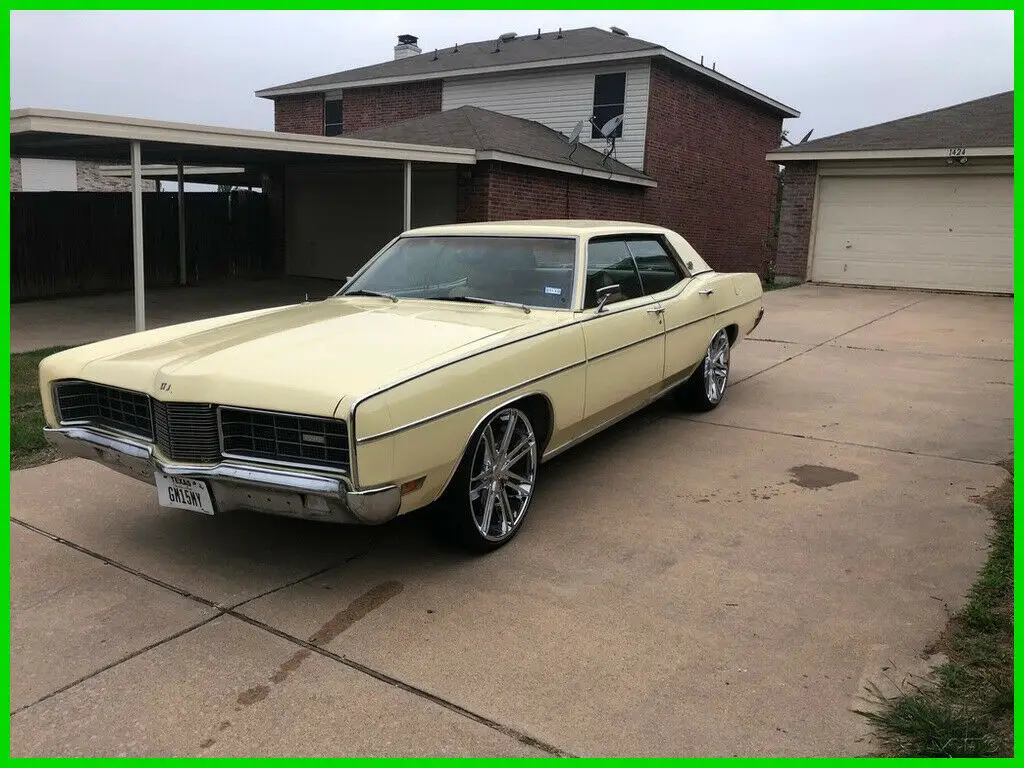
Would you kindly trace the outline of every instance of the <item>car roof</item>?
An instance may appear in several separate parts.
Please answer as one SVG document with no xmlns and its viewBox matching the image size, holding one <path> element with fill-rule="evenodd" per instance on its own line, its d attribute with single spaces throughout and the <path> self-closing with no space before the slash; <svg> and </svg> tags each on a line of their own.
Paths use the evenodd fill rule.
<svg viewBox="0 0 1024 768">
<path fill-rule="evenodd" d="M 654 233 L 664 233 L 669 230 L 653 225 L 626 221 L 537 219 L 533 220 L 498 221 L 431 226 L 412 229 L 402 234 L 411 236 L 430 235 L 496 235 L 581 236 L 593 236 L 599 234 Z"/>
</svg>

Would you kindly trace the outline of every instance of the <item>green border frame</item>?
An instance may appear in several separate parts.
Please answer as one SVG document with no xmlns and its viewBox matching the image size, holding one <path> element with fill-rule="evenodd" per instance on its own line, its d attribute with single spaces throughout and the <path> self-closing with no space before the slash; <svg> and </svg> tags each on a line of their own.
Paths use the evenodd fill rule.
<svg viewBox="0 0 1024 768">
<path fill-rule="evenodd" d="M 145 3 L 114 0 L 95 2 L 20 2 L 10 5 L 8 10 L 413 10 L 561 10 L 567 7 L 535 0 L 493 0 L 482 8 L 480 3 L 455 0 L 383 3 L 359 2 L 302 2 L 289 6 L 278 2 L 227 0 L 211 3 L 190 1 Z M 807 1 L 778 4 L 754 0 L 742 3 L 677 3 L 653 0 L 615 1 L 589 0 L 572 11 L 621 10 L 625 13 L 647 10 L 980 10 L 1015 10 L 1014 5 L 985 3 L 979 7 L 964 3 L 908 1 L 891 3 L 869 1 L 826 3 Z M 10 648 L 10 527 L 4 530 L 8 577 L 3 583 L 5 637 Z M 10 206 L 3 210 L 3 264 L 10 275 Z M 2 433 L 8 456 L 5 478 L 7 507 L 10 513 L 10 417 L 2 423 Z M 4 285 L 5 305 L 3 343 L 10 353 L 10 279 Z M 874 762 L 886 758 L 816 758 L 832 765 Z M 785 763 L 807 758 L 718 758 L 730 760 L 733 764 L 767 760 Z M 643 764 L 676 762 L 680 760 L 706 762 L 717 758 L 653 758 L 642 760 Z M 1013 398 L 1014 442 L 1019 439 L 1018 407 L 1020 400 L 1015 389 Z M 1015 647 L 1014 662 L 1015 700 L 1024 689 L 1020 680 L 1018 658 Z M 6 687 L 10 691 L 10 657 L 8 652 L 0 666 Z M 623 765 L 641 761 L 637 758 L 587 758 Z M 510 762 L 517 759 L 469 759 L 468 763 L 493 765 Z M 1014 728 L 1014 748 L 1021 742 L 1024 726 L 1016 717 Z M 1014 105 L 1015 136 L 1020 134 L 1023 110 Z M 1014 330 L 1024 318 L 1024 310 L 1014 301 Z M 1015 224 L 1024 218 L 1018 205 L 1021 196 L 1015 186 Z M 1024 364 L 1014 355 L 1014 377 L 1019 381 Z M 1024 285 L 1024 277 L 1015 269 L 1014 294 Z M 4 88 L 10 98 L 10 61 L 8 57 Z M 903 759 L 903 764 L 934 763 L 937 759 Z M 1014 174 L 1020 170 L 1021 161 L 1015 140 Z M 56 759 L 26 758 L 17 762 L 48 763 Z M 346 763 L 367 763 L 380 764 L 382 760 L 346 759 Z M 10 718 L 3 725 L 6 744 L 10 744 Z M 449 759 L 431 758 L 416 761 L 431 763 L 448 762 Z M 8 41 L 10 41 L 10 12 L 4 21 Z M 1023 494 L 1015 485 L 1014 502 L 1017 507 Z M 159 758 L 157 762 L 189 760 L 204 758 Z M 89 762 L 113 762 L 115 758 L 89 758 Z M 1019 541 L 1019 527 L 1015 516 L 1014 526 L 1015 542 Z M 1014 625 L 1019 623 L 1019 608 L 1014 604 Z M 254 758 L 223 758 L 230 762 L 246 761 Z M 10 158 L 10 133 L 4 152 Z M 1014 562 L 1018 561 L 1019 543 L 1015 543 Z M 3 369 L 9 388 L 10 367 Z M 404 759 L 388 759 L 383 762 L 409 762 Z M 1023 250 L 1015 247 L 1014 262 Z M 1020 460 L 1014 455 L 1014 475 Z M 1019 28 L 1014 16 L 1014 32 Z M 1015 568 L 1015 593 L 1018 586 Z M 6 185 L 10 193 L 10 175 Z"/>
</svg>

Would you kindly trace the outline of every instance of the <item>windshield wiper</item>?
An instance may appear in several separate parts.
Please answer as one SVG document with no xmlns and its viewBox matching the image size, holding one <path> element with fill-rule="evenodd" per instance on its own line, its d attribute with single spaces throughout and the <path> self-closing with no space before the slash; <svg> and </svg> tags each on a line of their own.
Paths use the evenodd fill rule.
<svg viewBox="0 0 1024 768">
<path fill-rule="evenodd" d="M 479 303 L 513 307 L 521 309 L 528 314 L 531 310 L 529 306 L 525 304 L 472 296 L 450 296 L 446 297 L 436 297 L 436 300 L 451 301 L 458 301 L 474 303 Z"/>
<path fill-rule="evenodd" d="M 393 302 L 398 303 L 398 297 L 388 293 L 380 292 L 364 289 L 353 290 L 340 295 L 345 296 L 360 296 L 360 295 L 381 297 L 389 299 Z"/>
</svg>

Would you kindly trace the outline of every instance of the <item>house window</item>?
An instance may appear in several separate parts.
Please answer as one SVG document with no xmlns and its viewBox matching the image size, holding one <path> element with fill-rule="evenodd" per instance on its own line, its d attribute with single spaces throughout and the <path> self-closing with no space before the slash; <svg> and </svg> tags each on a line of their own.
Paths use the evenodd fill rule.
<svg viewBox="0 0 1024 768">
<path fill-rule="evenodd" d="M 324 136 L 336 136 L 342 134 L 342 100 L 327 100 L 325 103 L 324 116 L 325 114 Z"/>
<path fill-rule="evenodd" d="M 595 75 L 593 114 L 595 119 L 592 129 L 592 138 L 602 138 L 601 127 L 614 117 L 624 114 L 625 86 L 626 77 L 625 73 Z M 622 135 L 621 123 L 613 134 L 616 138 Z"/>
</svg>

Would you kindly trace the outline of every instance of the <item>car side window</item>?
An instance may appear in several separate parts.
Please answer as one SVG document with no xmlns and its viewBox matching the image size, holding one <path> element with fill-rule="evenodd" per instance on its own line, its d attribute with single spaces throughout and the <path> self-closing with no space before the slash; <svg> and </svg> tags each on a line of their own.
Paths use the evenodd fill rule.
<svg viewBox="0 0 1024 768">
<path fill-rule="evenodd" d="M 675 259 L 669 254 L 660 240 L 655 237 L 636 237 L 628 239 L 628 246 L 639 271 L 645 295 L 655 294 L 667 290 L 682 280 L 685 276 Z"/>
<path fill-rule="evenodd" d="M 584 308 L 595 308 L 598 303 L 597 289 L 618 284 L 619 290 L 610 294 L 607 303 L 642 297 L 643 291 L 633 258 L 623 238 L 596 238 L 589 241 L 587 249 L 586 283 Z"/>
</svg>

